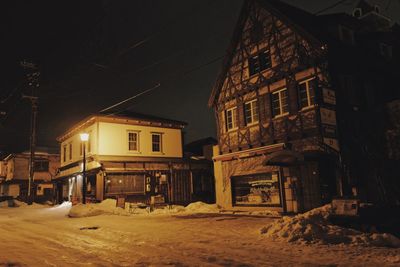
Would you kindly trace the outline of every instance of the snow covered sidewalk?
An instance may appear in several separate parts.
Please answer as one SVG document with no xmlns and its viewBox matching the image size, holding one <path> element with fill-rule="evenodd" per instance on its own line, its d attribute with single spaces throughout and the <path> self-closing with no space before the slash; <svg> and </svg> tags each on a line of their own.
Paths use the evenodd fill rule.
<svg viewBox="0 0 400 267">
<path fill-rule="evenodd" d="M 308 245 L 300 243 L 276 242 L 259 233 L 261 228 L 274 222 L 271 218 L 256 216 L 213 213 L 200 213 L 187 211 L 170 214 L 134 216 L 124 216 L 105 214 L 88 217 L 71 218 L 66 215 L 70 212 L 70 205 L 66 203 L 53 208 L 24 206 L 17 208 L 0 208 L 0 266 L 77 266 L 238 266 L 319 266 L 323 265 L 348 266 L 398 266 L 400 262 L 400 249 L 341 244 L 337 245 Z"/>
</svg>

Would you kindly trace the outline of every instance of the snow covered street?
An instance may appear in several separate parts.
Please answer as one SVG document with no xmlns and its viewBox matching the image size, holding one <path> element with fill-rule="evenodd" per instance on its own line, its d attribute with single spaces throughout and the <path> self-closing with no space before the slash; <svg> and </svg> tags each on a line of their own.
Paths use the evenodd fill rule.
<svg viewBox="0 0 400 267">
<path fill-rule="evenodd" d="M 351 266 L 400 266 L 400 249 L 347 245 L 310 245 L 273 241 L 260 233 L 261 229 L 276 219 L 260 216 L 208 213 L 182 212 L 174 214 L 140 214 L 132 216 L 105 215 L 77 218 L 66 217 L 70 208 L 69 204 L 65 204 L 52 208 L 36 205 L 30 207 L 24 206 L 17 208 L 0 208 L 0 266 L 203 266 L 333 266 L 339 265 Z"/>
</svg>

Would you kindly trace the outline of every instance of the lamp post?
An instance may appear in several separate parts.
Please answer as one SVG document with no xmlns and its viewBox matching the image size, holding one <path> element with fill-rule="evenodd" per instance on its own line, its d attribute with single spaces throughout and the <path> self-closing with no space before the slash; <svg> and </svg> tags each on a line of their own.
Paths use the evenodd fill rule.
<svg viewBox="0 0 400 267">
<path fill-rule="evenodd" d="M 89 139 L 89 134 L 87 133 L 81 133 L 80 136 L 81 142 L 82 140 L 83 152 L 83 160 L 82 177 L 82 204 L 86 204 L 86 143 Z"/>
</svg>

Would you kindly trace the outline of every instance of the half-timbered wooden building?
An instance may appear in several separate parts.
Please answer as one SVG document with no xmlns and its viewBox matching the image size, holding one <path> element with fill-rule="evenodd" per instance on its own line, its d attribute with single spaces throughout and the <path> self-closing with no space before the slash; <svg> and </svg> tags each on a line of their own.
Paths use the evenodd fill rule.
<svg viewBox="0 0 400 267">
<path fill-rule="evenodd" d="M 344 179 L 341 146 L 346 148 L 347 167 L 351 165 L 350 161 L 358 157 L 347 148 L 354 138 L 353 130 L 339 132 L 341 125 L 338 126 L 337 113 L 341 113 L 340 122 L 344 125 L 355 124 L 360 119 L 349 111 L 352 99 L 363 99 L 357 87 L 346 82 L 358 75 L 362 48 L 355 47 L 356 37 L 355 32 L 365 33 L 390 27 L 387 18 L 378 14 L 369 16 L 374 10 L 368 10 L 368 23 L 359 17 L 344 14 L 324 16 L 316 16 L 277 0 L 249 0 L 244 3 L 229 50 L 225 59 L 209 100 L 209 106 L 214 108 L 217 126 L 219 144 L 214 150 L 214 162 L 217 204 L 227 208 L 249 208 L 270 207 L 286 212 L 296 212 L 308 210 L 330 201 L 333 196 L 342 194 L 343 184 L 349 181 Z"/>
</svg>

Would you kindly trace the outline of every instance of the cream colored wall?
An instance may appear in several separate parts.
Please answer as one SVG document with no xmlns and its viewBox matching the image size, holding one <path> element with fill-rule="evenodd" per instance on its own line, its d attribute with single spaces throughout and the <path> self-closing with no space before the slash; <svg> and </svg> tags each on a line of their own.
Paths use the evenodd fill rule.
<svg viewBox="0 0 400 267">
<path fill-rule="evenodd" d="M 91 152 L 88 151 L 88 146 L 86 143 L 86 155 L 89 156 L 93 154 L 97 154 L 97 127 L 98 123 L 94 123 L 94 124 L 87 127 L 61 143 L 60 150 L 60 158 L 61 166 L 64 166 L 74 162 L 82 160 L 82 155 L 80 155 L 80 147 L 82 142 L 80 138 L 80 133 L 90 133 L 90 137 L 88 142 L 90 142 Z M 63 157 L 64 150 L 63 148 L 65 144 L 67 146 L 66 151 L 66 159 L 64 162 Z M 69 152 L 69 146 L 72 142 L 72 159 L 70 159 Z"/>
<path fill-rule="evenodd" d="M 181 129 L 176 129 L 146 126 L 99 122 L 99 139 L 98 154 L 101 155 L 124 156 L 153 157 L 182 157 L 182 142 Z M 139 131 L 139 152 L 132 152 L 128 151 L 128 131 Z M 152 152 L 152 146 L 151 133 L 162 133 L 162 152 Z"/>
</svg>

